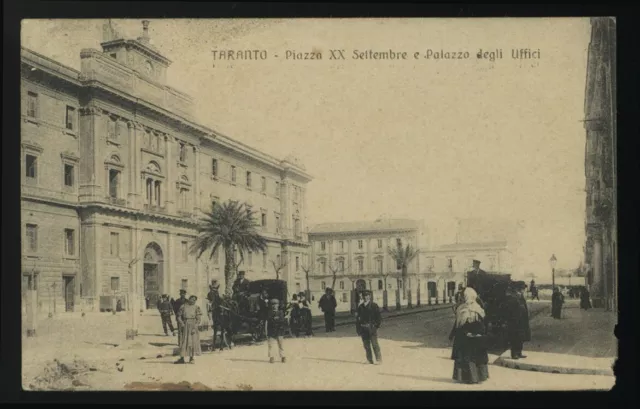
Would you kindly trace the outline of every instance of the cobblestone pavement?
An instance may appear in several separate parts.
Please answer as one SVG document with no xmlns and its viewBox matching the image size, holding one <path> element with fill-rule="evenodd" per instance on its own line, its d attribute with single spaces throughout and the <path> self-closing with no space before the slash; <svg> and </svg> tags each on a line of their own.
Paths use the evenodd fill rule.
<svg viewBox="0 0 640 409">
<path fill-rule="evenodd" d="M 490 380 L 480 385 L 460 385 L 451 380 L 453 363 L 450 359 L 450 346 L 447 338 L 452 322 L 452 313 L 450 308 L 385 319 L 380 334 L 380 342 L 384 361 L 382 365 L 367 365 L 361 342 L 352 325 L 339 326 L 334 333 L 316 332 L 316 337 L 309 338 L 285 339 L 285 350 L 289 362 L 269 364 L 266 343 L 236 347 L 232 350 L 206 352 L 197 357 L 195 365 L 174 365 L 175 358 L 169 353 L 175 345 L 175 338 L 153 335 L 158 333 L 159 317 L 141 317 L 139 337 L 134 341 L 122 342 L 127 324 L 126 316 L 92 318 L 73 325 L 52 322 L 51 335 L 46 338 L 47 325 L 40 326 L 39 337 L 24 339 L 24 384 L 28 388 L 29 379 L 46 358 L 70 359 L 75 356 L 91 361 L 95 371 L 87 374 L 83 382 L 89 390 L 114 390 L 131 389 L 135 382 L 148 382 L 154 385 L 184 382 L 199 383 L 212 389 L 254 390 L 518 390 L 611 389 L 615 378 L 608 376 L 549 374 L 516 370 L 490 365 Z M 63 324 L 72 329 L 68 332 L 59 330 Z M 541 318 L 532 319 L 532 327 Z M 497 355 L 491 355 L 490 361 L 496 360 Z M 201 338 L 210 336 L 203 332 Z M 71 346 L 61 350 L 61 346 Z"/>
</svg>

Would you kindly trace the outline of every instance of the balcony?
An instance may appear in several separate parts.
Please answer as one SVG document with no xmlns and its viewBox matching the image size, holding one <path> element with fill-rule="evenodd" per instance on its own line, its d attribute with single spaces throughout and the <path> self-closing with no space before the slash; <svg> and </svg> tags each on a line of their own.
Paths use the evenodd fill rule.
<svg viewBox="0 0 640 409">
<path fill-rule="evenodd" d="M 126 206 L 126 199 L 123 199 L 115 197 L 108 197 L 107 200 L 109 204 L 120 206 Z"/>
<path fill-rule="evenodd" d="M 148 204 L 144 204 L 144 210 L 149 212 L 165 214 L 167 213 L 166 207 L 164 207 L 156 205 Z"/>
<path fill-rule="evenodd" d="M 178 210 L 177 213 L 180 217 L 190 218 L 193 217 L 193 213 L 189 211 L 185 210 Z"/>
</svg>

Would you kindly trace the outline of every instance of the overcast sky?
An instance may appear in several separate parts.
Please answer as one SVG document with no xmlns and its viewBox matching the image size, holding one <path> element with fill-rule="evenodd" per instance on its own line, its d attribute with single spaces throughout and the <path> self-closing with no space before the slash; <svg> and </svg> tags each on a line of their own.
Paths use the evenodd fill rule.
<svg viewBox="0 0 640 409">
<path fill-rule="evenodd" d="M 430 19 L 384 20 L 296 20 L 282 21 L 150 20 L 151 41 L 173 62 L 168 73 L 168 83 L 196 98 L 198 121 L 254 147 L 281 158 L 291 153 L 299 157 L 315 179 L 308 185 L 309 224 L 332 221 L 372 220 L 382 215 L 423 219 L 432 226 L 448 226 L 457 218 L 472 217 L 522 219 L 526 225 L 524 240 L 526 269 L 543 272 L 549 269 L 547 259 L 555 252 L 559 267 L 576 267 L 581 259 L 584 239 L 584 154 L 585 132 L 582 124 L 587 51 L 590 33 L 589 19 L 546 19 L 460 20 Z M 103 20 L 23 21 L 23 45 L 79 70 L 81 48 L 100 48 Z M 408 61 L 329 61 L 329 50 L 335 48 L 385 51 L 390 48 L 409 52 Z M 213 62 L 212 49 L 266 49 L 271 56 L 268 61 Z M 413 52 L 430 50 L 470 51 L 470 60 L 413 60 Z M 323 61 L 282 61 L 287 49 L 323 51 Z M 140 20 L 113 20 L 114 26 L 128 38 L 142 35 Z M 511 48 L 540 49 L 541 59 L 526 62 L 511 60 Z M 473 59 L 478 49 L 503 51 L 503 59 L 494 63 Z M 436 242 L 445 242 L 454 237 L 451 230 L 440 228 Z"/>
</svg>

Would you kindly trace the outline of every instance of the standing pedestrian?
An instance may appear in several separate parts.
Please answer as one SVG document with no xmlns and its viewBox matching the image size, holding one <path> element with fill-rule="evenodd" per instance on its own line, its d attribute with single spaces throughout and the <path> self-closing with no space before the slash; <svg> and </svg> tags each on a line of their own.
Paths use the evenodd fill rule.
<svg viewBox="0 0 640 409">
<path fill-rule="evenodd" d="M 265 288 L 263 288 L 260 295 L 257 299 L 257 309 L 258 307 L 257 315 L 258 319 L 257 338 L 260 342 L 266 338 L 266 324 L 269 314 L 270 308 L 268 294 L 268 290 Z"/>
<path fill-rule="evenodd" d="M 488 379 L 488 354 L 486 346 L 486 329 L 484 323 L 485 312 L 477 301 L 478 297 L 476 291 L 469 286 L 463 292 L 463 301 L 456 310 L 454 326 L 448 338 L 453 341 L 454 364 L 453 379 L 459 382 L 470 384 L 480 383 Z"/>
<path fill-rule="evenodd" d="M 158 309 L 160 313 L 161 317 L 163 330 L 166 336 L 168 336 L 168 329 L 170 330 L 173 336 L 175 336 L 175 330 L 173 326 L 171 316 L 174 315 L 174 311 L 167 294 L 163 294 L 160 298 L 158 304 Z"/>
<path fill-rule="evenodd" d="M 211 350 L 213 351 L 215 347 L 216 333 L 216 325 L 220 326 L 218 322 L 220 317 L 220 301 L 219 288 L 220 286 L 217 280 L 212 280 L 210 287 L 210 290 L 207 296 L 209 312 L 211 318 L 213 334 L 213 338 Z"/>
<path fill-rule="evenodd" d="M 531 340 L 531 334 L 530 330 L 528 309 L 527 304 L 522 292 L 523 287 L 521 282 L 511 284 L 507 290 L 507 302 L 506 306 L 507 310 L 507 332 L 511 353 L 512 359 L 518 359 L 527 358 L 522 353 L 523 347 L 523 343 Z"/>
<path fill-rule="evenodd" d="M 325 328 L 326 332 L 331 332 L 335 331 L 335 314 L 337 306 L 337 302 L 333 294 L 333 290 L 330 288 L 326 288 L 325 293 L 320 299 L 318 304 L 320 308 L 324 314 L 325 324 Z"/>
<path fill-rule="evenodd" d="M 182 289 L 179 292 L 181 297 L 174 301 L 173 306 L 174 312 L 176 316 L 177 325 L 178 329 L 178 345 L 181 345 L 183 334 L 182 335 L 183 330 L 182 325 L 178 319 L 177 321 L 177 317 L 181 307 L 187 302 L 186 295 L 186 290 Z"/>
<path fill-rule="evenodd" d="M 286 328 L 286 321 L 284 312 L 280 307 L 279 299 L 270 299 L 270 307 L 266 324 L 266 332 L 268 340 L 268 351 L 270 363 L 275 363 L 275 347 L 277 343 L 279 357 L 284 364 L 286 360 L 284 349 L 284 336 Z"/>
<path fill-rule="evenodd" d="M 290 312 L 290 328 L 292 333 L 296 338 L 299 337 L 300 331 L 300 307 L 297 294 L 293 294 L 291 303 L 290 304 L 291 307 Z"/>
<path fill-rule="evenodd" d="M 298 303 L 300 307 L 299 311 L 300 319 L 300 332 L 302 332 L 305 337 L 309 337 L 313 336 L 312 325 L 312 316 L 310 308 L 310 303 L 306 299 L 305 292 L 298 292 Z"/>
<path fill-rule="evenodd" d="M 374 365 L 373 354 L 376 360 L 375 364 L 382 364 L 382 358 L 377 336 L 379 328 L 382 322 L 382 319 L 378 305 L 372 301 L 372 295 L 371 291 L 367 290 L 363 292 L 364 298 L 364 302 L 357 307 L 356 329 L 357 333 L 361 337 L 366 354 L 367 362 Z"/>
<path fill-rule="evenodd" d="M 552 301 L 552 317 L 555 319 L 561 319 L 561 315 L 562 307 L 564 303 L 564 296 L 556 286 L 553 290 Z"/>
<path fill-rule="evenodd" d="M 202 314 L 200 307 L 196 305 L 197 296 L 193 295 L 189 297 L 189 298 L 187 303 L 182 305 L 177 316 L 177 320 L 183 331 L 180 346 L 180 359 L 174 363 L 179 364 L 184 364 L 187 356 L 190 358 L 189 363 L 194 364 L 194 355 L 201 355 L 201 348 L 198 327 L 200 323 Z"/>
<path fill-rule="evenodd" d="M 586 287 L 582 287 L 580 295 L 580 308 L 586 310 L 592 308 L 591 302 L 590 299 L 590 294 L 587 288 Z"/>
</svg>

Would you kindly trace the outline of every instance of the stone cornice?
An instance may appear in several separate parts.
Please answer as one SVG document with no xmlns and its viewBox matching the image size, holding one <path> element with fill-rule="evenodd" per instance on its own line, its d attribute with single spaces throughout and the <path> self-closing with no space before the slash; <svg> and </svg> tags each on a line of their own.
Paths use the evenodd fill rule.
<svg viewBox="0 0 640 409">
<path fill-rule="evenodd" d="M 141 51 L 152 58 L 165 64 L 169 66 L 172 62 L 171 60 L 165 57 L 152 47 L 148 46 L 141 42 L 137 40 L 116 39 L 110 41 L 101 43 L 101 45 L 105 51 L 114 47 L 115 46 L 124 45 L 127 49 L 134 48 Z"/>
<path fill-rule="evenodd" d="M 352 232 L 336 232 L 320 233 L 308 232 L 310 242 L 311 241 L 326 241 L 330 238 L 337 237 L 343 238 L 354 237 L 363 238 L 371 235 L 375 235 L 377 236 L 368 238 L 373 239 L 380 238 L 379 235 L 391 236 L 399 234 L 415 233 L 419 232 L 417 228 L 414 229 L 405 229 L 383 230 L 376 230 Z"/>
<path fill-rule="evenodd" d="M 24 47 L 21 47 L 21 62 L 57 78 L 62 79 L 76 86 L 82 85 L 79 80 L 80 72 L 64 65 L 41 54 L 35 52 Z"/>
</svg>

